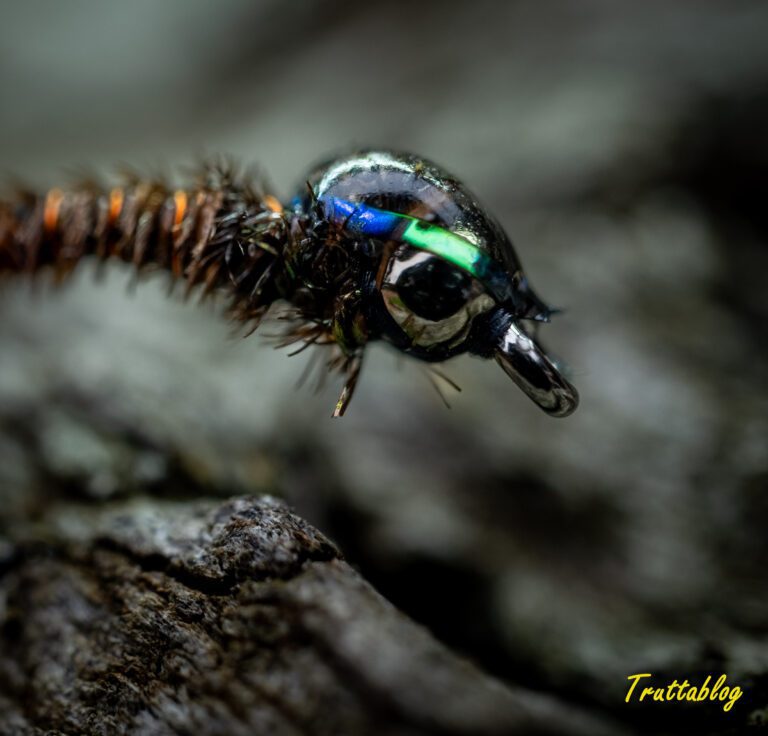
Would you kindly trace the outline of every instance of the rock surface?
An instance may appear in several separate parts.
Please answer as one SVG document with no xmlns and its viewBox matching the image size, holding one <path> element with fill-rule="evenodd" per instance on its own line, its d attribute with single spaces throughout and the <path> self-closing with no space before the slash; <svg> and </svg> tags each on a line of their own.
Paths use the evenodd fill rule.
<svg viewBox="0 0 768 736">
<path fill-rule="evenodd" d="M 387 603 L 343 560 L 332 543 L 272 498 L 189 503 L 136 499 L 107 510 L 71 505 L 57 507 L 26 528 L 18 529 L 4 554 L 0 591 L 0 728 L 2 734 L 191 734 L 204 735 L 299 734 L 608 734 L 620 732 L 599 720 L 533 692 L 507 688 L 454 655 Z"/>
</svg>

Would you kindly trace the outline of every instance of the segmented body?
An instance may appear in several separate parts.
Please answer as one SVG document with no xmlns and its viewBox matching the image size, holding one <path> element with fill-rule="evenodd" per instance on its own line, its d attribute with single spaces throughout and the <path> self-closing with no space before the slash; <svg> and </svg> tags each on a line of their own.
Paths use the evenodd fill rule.
<svg viewBox="0 0 768 736">
<path fill-rule="evenodd" d="M 230 295 L 233 314 L 243 321 L 258 320 L 273 301 L 280 296 L 278 272 L 288 229 L 279 200 L 240 180 L 222 168 L 210 168 L 191 189 L 172 189 L 160 182 L 137 180 L 103 191 L 91 183 L 70 189 L 52 189 L 42 195 L 22 193 L 0 204 L 0 276 L 15 273 L 35 274 L 51 270 L 59 280 L 69 274 L 83 259 L 92 256 L 102 260 L 117 259 L 133 264 L 139 271 L 162 269 L 191 289 L 199 285 L 205 294 L 223 289 Z"/>
</svg>

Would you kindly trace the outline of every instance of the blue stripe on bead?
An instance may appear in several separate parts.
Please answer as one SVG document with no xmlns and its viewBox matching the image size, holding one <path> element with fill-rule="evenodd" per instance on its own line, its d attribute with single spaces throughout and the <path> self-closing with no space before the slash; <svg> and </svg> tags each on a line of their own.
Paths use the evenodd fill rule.
<svg viewBox="0 0 768 736">
<path fill-rule="evenodd" d="M 514 297 L 514 290 L 505 269 L 475 245 L 452 232 L 437 226 L 426 224 L 425 232 L 418 237 L 406 238 L 406 242 L 435 254 L 448 260 L 480 280 L 498 301 L 503 302 Z M 351 234 L 382 240 L 401 239 L 419 220 L 411 216 L 386 211 L 361 203 L 355 203 L 335 197 L 319 199 L 323 209 L 324 216 Z M 440 234 L 446 242 L 441 242 Z"/>
<path fill-rule="evenodd" d="M 347 232 L 372 238 L 386 239 L 391 238 L 396 228 L 402 221 L 402 217 L 397 214 L 371 207 L 362 203 L 354 203 L 335 197 L 322 200 L 325 217 L 331 221 L 342 225 Z"/>
</svg>

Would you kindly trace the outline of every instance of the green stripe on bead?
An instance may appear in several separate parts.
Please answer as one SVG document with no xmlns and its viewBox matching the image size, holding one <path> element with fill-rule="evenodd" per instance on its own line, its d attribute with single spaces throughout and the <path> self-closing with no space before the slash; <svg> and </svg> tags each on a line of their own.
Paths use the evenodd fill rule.
<svg viewBox="0 0 768 736">
<path fill-rule="evenodd" d="M 402 240 L 415 247 L 426 250 L 445 259 L 479 278 L 483 275 L 485 255 L 480 249 L 464 238 L 450 231 L 423 221 L 408 217 L 410 221 L 402 233 Z"/>
<path fill-rule="evenodd" d="M 412 216 L 380 209 L 364 203 L 356 203 L 333 197 L 323 202 L 326 215 L 330 221 L 337 222 L 349 232 L 383 240 L 397 240 L 438 256 L 460 268 L 479 280 L 498 301 L 503 302 L 513 296 L 513 289 L 509 275 L 503 266 L 477 246 L 457 233 Z"/>
</svg>

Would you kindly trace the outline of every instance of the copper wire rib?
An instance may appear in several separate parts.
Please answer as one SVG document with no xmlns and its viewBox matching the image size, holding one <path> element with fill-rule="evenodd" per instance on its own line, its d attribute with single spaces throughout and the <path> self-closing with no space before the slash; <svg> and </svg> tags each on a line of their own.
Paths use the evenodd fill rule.
<svg viewBox="0 0 768 736">
<path fill-rule="evenodd" d="M 261 191 L 222 166 L 210 166 L 200 176 L 197 185 L 189 189 L 172 189 L 161 181 L 136 179 L 104 191 L 90 184 L 65 189 L 55 188 L 42 195 L 21 193 L 0 202 L 0 277 L 16 273 L 39 274 L 51 271 L 58 280 L 65 277 L 85 258 L 117 259 L 133 264 L 139 274 L 151 269 L 168 271 L 175 280 L 185 282 L 188 291 L 202 285 L 204 295 L 221 288 L 231 293 L 233 314 L 242 321 L 258 320 L 278 295 L 266 283 L 275 261 L 282 257 L 285 225 L 276 198 Z M 261 247 L 249 248 L 250 242 L 258 242 Z"/>
</svg>

